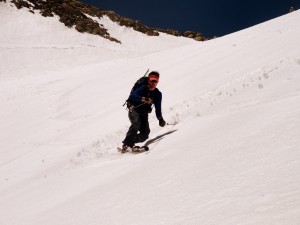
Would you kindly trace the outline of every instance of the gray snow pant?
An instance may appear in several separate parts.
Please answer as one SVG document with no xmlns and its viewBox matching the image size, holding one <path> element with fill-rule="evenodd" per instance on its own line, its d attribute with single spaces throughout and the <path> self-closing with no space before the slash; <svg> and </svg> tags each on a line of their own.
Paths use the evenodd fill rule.
<svg viewBox="0 0 300 225">
<path fill-rule="evenodd" d="M 131 112 L 129 112 L 128 116 L 131 123 L 131 126 L 130 126 L 125 139 L 124 138 L 123 144 L 129 146 L 129 147 L 133 147 L 135 143 L 136 143 L 144 142 L 149 137 L 150 131 L 148 119 L 148 113 L 139 113 L 134 110 Z"/>
</svg>

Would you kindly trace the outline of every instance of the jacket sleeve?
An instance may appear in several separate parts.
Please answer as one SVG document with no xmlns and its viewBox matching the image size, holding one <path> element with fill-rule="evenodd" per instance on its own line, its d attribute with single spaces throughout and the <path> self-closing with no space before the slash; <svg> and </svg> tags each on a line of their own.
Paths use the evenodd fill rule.
<svg viewBox="0 0 300 225">
<path fill-rule="evenodd" d="M 154 101 L 156 115 L 157 119 L 159 119 L 163 118 L 162 115 L 161 107 L 162 99 L 162 94 L 159 90 L 157 93 L 157 95 Z"/>
</svg>

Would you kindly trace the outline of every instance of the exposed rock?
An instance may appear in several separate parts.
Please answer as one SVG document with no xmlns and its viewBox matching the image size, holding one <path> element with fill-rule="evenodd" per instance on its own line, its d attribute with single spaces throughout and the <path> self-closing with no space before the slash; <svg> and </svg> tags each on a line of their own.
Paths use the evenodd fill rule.
<svg viewBox="0 0 300 225">
<path fill-rule="evenodd" d="M 189 31 L 183 32 L 179 32 L 175 30 L 167 29 L 152 28 L 144 25 L 138 21 L 127 18 L 122 17 L 112 11 L 103 10 L 75 0 L 12 0 L 12 3 L 14 3 L 18 9 L 25 7 L 29 9 L 30 12 L 34 13 L 33 9 L 34 10 L 39 10 L 40 14 L 45 17 L 52 17 L 55 15 L 59 16 L 59 21 L 63 23 L 69 28 L 74 27 L 78 32 L 85 33 L 89 33 L 94 35 L 98 35 L 107 39 L 114 42 L 121 43 L 120 41 L 110 35 L 103 25 L 92 19 L 89 17 L 95 17 L 100 18 L 106 15 L 113 21 L 117 23 L 122 26 L 130 27 L 139 32 L 144 33 L 149 36 L 159 36 L 159 32 L 170 34 L 176 36 L 182 36 L 195 39 L 193 40 L 201 41 L 208 40 L 201 33 Z M 7 0 L 0 0 L 5 2 Z"/>
<path fill-rule="evenodd" d="M 14 3 L 18 9 L 19 9 L 23 7 L 30 8 L 30 4 L 28 2 L 20 0 L 12 0 L 12 3 Z"/>
<path fill-rule="evenodd" d="M 47 17 L 53 17 L 54 16 L 52 12 L 50 11 L 52 10 L 46 9 L 41 9 L 40 12 L 42 16 Z"/>
</svg>

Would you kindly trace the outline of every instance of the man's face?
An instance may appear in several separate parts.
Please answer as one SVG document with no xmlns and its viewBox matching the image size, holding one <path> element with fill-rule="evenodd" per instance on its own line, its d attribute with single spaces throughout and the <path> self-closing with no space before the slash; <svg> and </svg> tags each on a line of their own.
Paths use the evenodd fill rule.
<svg viewBox="0 0 300 225">
<path fill-rule="evenodd" d="M 157 85 L 159 80 L 157 76 L 149 76 L 148 80 L 149 86 L 149 87 L 153 89 L 154 87 L 155 89 Z"/>
</svg>

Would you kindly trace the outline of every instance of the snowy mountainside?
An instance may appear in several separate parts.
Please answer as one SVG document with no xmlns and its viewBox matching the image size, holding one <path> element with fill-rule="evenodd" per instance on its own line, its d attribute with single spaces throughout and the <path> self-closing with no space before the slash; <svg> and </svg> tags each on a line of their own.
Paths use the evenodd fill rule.
<svg viewBox="0 0 300 225">
<path fill-rule="evenodd" d="M 97 35 L 113 42 L 122 43 L 120 39 L 116 39 L 107 29 L 105 24 L 99 23 L 90 16 L 101 19 L 99 18 L 107 17 L 113 22 L 126 27 L 131 28 L 148 36 L 160 36 L 160 32 L 178 37 L 184 37 L 191 38 L 198 41 L 203 41 L 208 39 L 201 34 L 202 33 L 191 31 L 180 32 L 172 29 L 165 29 L 148 27 L 137 20 L 133 20 L 119 15 L 113 11 L 101 9 L 85 3 L 75 0 L 26 0 L 8 0 L 11 6 L 20 9 L 25 9 L 34 14 L 37 13 L 45 17 L 50 17 L 59 16 L 59 22 L 63 23 L 67 27 L 74 28 L 81 33 L 88 33 L 93 35 Z M 0 2 L 6 2 L 6 0 L 0 0 Z"/>
<path fill-rule="evenodd" d="M 158 38 L 140 36 L 132 30 L 115 29 L 114 32 L 124 38 L 124 47 L 84 34 L 78 34 L 22 10 L 18 12 L 0 3 L 1 14 L 11 26 L 1 24 L 0 31 L 10 31 L 0 38 L 1 49 L 6 53 L 1 54 L 0 99 L 1 107 L 0 148 L 0 222 L 8 225 L 62 224 L 88 225 L 104 224 L 145 225 L 161 224 L 182 225 L 214 224 L 227 225 L 237 224 L 250 225 L 257 224 L 298 225 L 300 212 L 299 140 L 300 132 L 300 50 L 296 47 L 300 36 L 300 15 L 298 11 L 236 33 L 217 39 L 201 43 L 185 39 L 166 36 Z M 158 88 L 163 92 L 163 114 L 166 122 L 178 124 L 160 128 L 154 114 L 150 114 L 151 140 L 161 137 L 151 144 L 149 153 L 136 155 L 128 154 L 121 155 L 116 150 L 126 133 L 129 124 L 126 111 L 122 106 L 134 81 L 145 72 L 147 68 L 160 71 L 161 77 Z M 34 37 L 29 38 L 28 28 L 37 29 Z M 151 43 L 157 48 L 150 52 L 147 46 Z M 61 32 L 48 32 L 50 25 Z M 48 46 L 63 46 L 59 50 Z"/>
<path fill-rule="evenodd" d="M 116 43 L 95 35 L 78 33 L 74 28 L 68 28 L 58 21 L 60 19 L 56 16 L 52 17 L 43 17 L 37 13 L 33 14 L 24 8 L 17 10 L 8 0 L 7 3 L 0 2 L 1 24 L 1 35 L 0 40 L 1 46 L 1 73 L 0 78 L 9 74 L 10 78 L 14 74 L 21 76 L 35 75 L 38 69 L 42 67 L 44 72 L 56 70 L 58 68 L 83 65 L 91 63 L 100 63 L 115 59 L 131 56 L 138 56 L 168 49 L 194 43 L 195 41 L 187 38 L 171 36 L 163 33 L 159 36 L 150 37 L 125 26 L 120 26 L 112 21 L 106 16 L 100 19 L 94 17 L 90 17 L 107 27 L 108 31 L 122 41 L 122 44 Z"/>
</svg>

